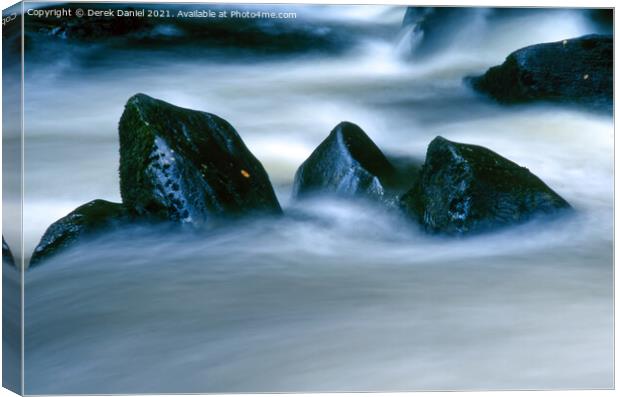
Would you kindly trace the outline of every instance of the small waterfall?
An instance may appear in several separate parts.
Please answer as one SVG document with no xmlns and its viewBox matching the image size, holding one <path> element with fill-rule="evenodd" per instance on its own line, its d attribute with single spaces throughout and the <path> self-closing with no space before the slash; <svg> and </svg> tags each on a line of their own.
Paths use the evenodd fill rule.
<svg viewBox="0 0 620 397">
<path fill-rule="evenodd" d="M 400 32 L 397 39 L 397 43 L 395 49 L 397 55 L 403 59 L 411 58 L 412 53 L 423 40 L 424 32 L 416 29 L 417 26 L 414 24 L 403 26 Z"/>
<path fill-rule="evenodd" d="M 432 58 L 457 56 L 468 57 L 484 57 L 498 63 L 511 52 L 530 44 L 560 40 L 581 35 L 585 33 L 605 33 L 605 27 L 592 22 L 592 14 L 590 10 L 571 9 L 545 9 L 462 8 L 447 7 L 443 8 L 411 7 L 406 11 L 403 20 L 403 25 L 395 46 L 401 57 L 418 62 Z"/>
</svg>

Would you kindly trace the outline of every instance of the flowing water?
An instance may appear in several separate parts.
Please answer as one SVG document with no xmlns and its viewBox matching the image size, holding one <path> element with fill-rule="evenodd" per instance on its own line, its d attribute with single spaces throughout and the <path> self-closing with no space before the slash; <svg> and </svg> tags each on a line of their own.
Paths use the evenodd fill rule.
<svg viewBox="0 0 620 397">
<path fill-rule="evenodd" d="M 608 388 L 613 385 L 613 121 L 610 116 L 547 105 L 501 107 L 471 92 L 462 82 L 463 76 L 481 73 L 524 45 L 573 37 L 594 31 L 582 14 L 572 11 L 515 18 L 491 25 L 481 16 L 443 52 L 423 61 L 402 58 L 408 36 L 399 30 L 404 7 L 298 7 L 299 17 L 349 21 L 380 33 L 341 53 L 263 56 L 175 57 L 158 51 L 117 49 L 97 58 L 87 46 L 59 52 L 45 62 L 26 60 L 25 252 L 31 252 L 47 226 L 79 205 L 96 198 L 119 201 L 117 124 L 127 99 L 138 91 L 180 106 L 208 111 L 229 120 L 266 169 L 288 216 L 280 219 L 250 219 L 218 230 L 190 233 L 137 226 L 86 241 L 25 275 L 25 380 L 27 393 L 212 392 Z M 321 198 L 299 204 L 289 199 L 295 170 L 338 122 L 355 121 L 387 154 L 423 160 L 427 144 L 436 136 L 485 146 L 530 169 L 577 209 L 571 216 L 534 222 L 472 238 L 454 239 L 427 236 L 395 214 L 369 203 Z"/>
</svg>

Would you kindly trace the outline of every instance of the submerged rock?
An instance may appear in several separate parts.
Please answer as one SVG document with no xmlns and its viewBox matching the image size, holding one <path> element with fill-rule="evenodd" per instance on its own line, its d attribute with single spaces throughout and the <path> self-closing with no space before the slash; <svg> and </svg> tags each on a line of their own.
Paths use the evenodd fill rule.
<svg viewBox="0 0 620 397">
<path fill-rule="evenodd" d="M 508 56 L 503 64 L 490 68 L 483 76 L 465 78 L 473 88 L 490 96 L 503 103 L 521 103 L 536 100 L 542 100 L 555 102 L 572 103 L 595 109 L 611 110 L 613 105 L 613 37 L 604 35 L 590 35 L 551 43 L 539 44 L 519 49 Z"/>
<path fill-rule="evenodd" d="M 233 127 L 226 121 L 212 114 L 181 108 L 139 93 L 128 100 L 119 124 L 120 146 L 120 185 L 123 202 L 135 215 L 151 215 L 161 219 L 193 224 L 201 224 L 211 218 L 221 216 L 234 216 L 252 213 L 280 214 L 281 210 L 272 186 L 262 165 L 247 148 Z"/>
<path fill-rule="evenodd" d="M 85 204 L 79 207 L 64 217 L 55 222 L 47 229 L 36 248 L 32 256 L 30 263 L 30 267 L 36 266 L 46 259 L 49 258 L 74 243 L 81 238 L 91 236 L 96 233 L 108 230 L 113 227 L 124 223 L 130 220 L 129 214 L 126 208 L 121 204 L 114 203 L 98 199 Z"/>
<path fill-rule="evenodd" d="M 29 17 L 26 25 L 27 33 L 40 33 L 67 40 L 100 41 L 104 39 L 124 37 L 129 38 L 137 38 L 149 35 L 154 28 L 156 19 L 135 15 L 141 11 L 129 6 L 121 6 L 112 14 L 106 9 L 100 5 L 83 3 L 72 3 L 71 6 L 77 7 L 73 10 L 82 7 L 97 13 L 84 18 L 66 17 L 58 18 L 54 12 L 58 9 L 53 6 L 41 8 L 36 11 L 40 14 L 33 17 Z"/>
<path fill-rule="evenodd" d="M 394 168 L 381 151 L 359 126 L 349 122 L 342 122 L 334 128 L 326 139 L 321 143 L 298 169 L 295 176 L 293 191 L 294 197 L 300 198 L 315 193 L 328 193 L 342 195 L 350 195 L 380 198 L 385 194 L 385 184 L 389 183 L 395 172 Z"/>
<path fill-rule="evenodd" d="M 97 54 L 111 56 L 107 51 L 120 48 L 132 50 L 132 56 L 138 51 L 171 51 L 175 58 L 189 56 L 193 58 L 204 56 L 211 60 L 215 56 L 224 56 L 232 54 L 260 56 L 292 54 L 308 52 L 329 53 L 340 53 L 363 41 L 364 36 L 372 37 L 375 32 L 364 26 L 360 26 L 356 20 L 344 21 L 327 19 L 296 17 L 298 13 L 286 5 L 237 5 L 233 11 L 227 4 L 212 4 L 206 9 L 198 10 L 192 4 L 141 4 L 139 8 L 131 4 L 116 4 L 111 15 L 109 4 L 85 3 L 72 3 L 64 9 L 73 9 L 73 16 L 78 8 L 89 10 L 89 15 L 83 18 L 69 17 L 57 17 L 55 5 L 39 8 L 36 15 L 27 15 L 24 30 L 28 44 L 25 49 L 33 55 L 54 43 L 69 42 L 73 46 L 81 44 L 96 44 Z M 284 18 L 280 19 L 256 17 L 259 12 L 271 14 L 277 8 L 295 20 L 295 24 Z M 225 12 L 229 17 L 215 17 Z M 380 31 L 391 32 L 386 27 Z"/>
<path fill-rule="evenodd" d="M 2 236 L 2 258 L 3 264 L 5 264 L 16 267 L 13 255 L 9 247 L 4 238 L 4 236 Z"/>
<path fill-rule="evenodd" d="M 400 199 L 400 205 L 408 214 L 419 221 L 427 231 L 451 234 L 464 234 L 524 221 L 537 214 L 548 214 L 570 206 L 567 202 L 527 169 L 522 167 L 484 147 L 453 142 L 437 136 L 430 144 L 427 150 L 427 156 L 417 184 Z"/>
</svg>

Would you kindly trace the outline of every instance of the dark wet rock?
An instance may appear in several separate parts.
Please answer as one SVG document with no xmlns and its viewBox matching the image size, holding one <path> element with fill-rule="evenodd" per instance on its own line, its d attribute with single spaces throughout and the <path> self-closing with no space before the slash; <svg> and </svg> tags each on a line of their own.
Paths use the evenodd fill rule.
<svg viewBox="0 0 620 397">
<path fill-rule="evenodd" d="M 53 15 L 46 17 L 27 17 L 28 22 L 27 27 L 30 31 L 56 37 L 67 40 L 99 41 L 104 38 L 132 37 L 137 38 L 151 35 L 155 26 L 153 19 L 137 16 L 130 14 L 136 12 L 135 7 L 119 7 L 128 12 L 127 16 L 120 17 L 115 15 L 103 14 L 81 17 L 64 17 L 58 18 Z M 73 15 L 78 8 L 105 11 L 97 7 L 81 4 L 72 4 L 66 8 L 72 9 Z M 57 9 L 59 7 L 55 6 L 42 8 L 41 11 Z"/>
<path fill-rule="evenodd" d="M 131 220 L 129 213 L 123 205 L 98 199 L 87 203 L 79 207 L 64 217 L 54 223 L 47 229 L 36 248 L 31 258 L 30 267 L 35 266 L 73 244 L 80 239 L 92 236 L 99 232 L 107 231 L 127 223 Z"/>
<path fill-rule="evenodd" d="M 422 20 L 424 15 L 430 11 L 433 7 L 407 7 L 402 23 L 402 27 L 418 24 Z"/>
<path fill-rule="evenodd" d="M 3 264 L 5 264 L 16 267 L 15 266 L 15 261 L 12 253 L 9 247 L 4 238 L 4 236 L 2 236 L 2 256 Z"/>
<path fill-rule="evenodd" d="M 147 50 L 168 51 L 193 57 L 200 55 L 212 57 L 221 50 L 227 54 L 238 52 L 259 55 L 308 52 L 340 52 L 353 46 L 360 42 L 360 35 L 370 36 L 376 32 L 368 30 L 378 29 L 382 35 L 388 34 L 380 24 L 370 28 L 357 26 L 356 21 L 346 22 L 313 18 L 290 5 L 228 5 L 214 4 L 196 9 L 195 5 L 181 4 L 145 4 L 139 7 L 123 4 L 68 3 L 64 7 L 74 12 L 78 9 L 104 11 L 112 9 L 115 16 L 104 15 L 86 16 L 80 19 L 74 16 L 57 18 L 52 15 L 45 17 L 27 16 L 25 27 L 28 44 L 25 48 L 34 54 L 55 42 L 96 44 L 98 53 L 110 48 L 131 49 L 132 55 L 137 51 Z M 273 12 L 298 13 L 295 18 L 232 17 L 231 11 L 248 12 Z M 58 9 L 58 5 L 40 8 L 42 10 Z M 225 11 L 229 17 L 215 17 Z M 154 12 L 163 17 L 149 16 L 149 12 Z M 119 11 L 126 16 L 118 16 Z M 139 14 L 144 9 L 145 15 Z"/>
<path fill-rule="evenodd" d="M 453 142 L 437 136 L 430 144 L 427 150 L 427 156 L 417 184 L 400 199 L 401 208 L 408 214 L 422 224 L 427 231 L 450 234 L 464 234 L 522 222 L 540 214 L 549 214 L 565 208 L 571 208 L 568 203 L 526 168 L 522 167 L 484 147 Z"/>
<path fill-rule="evenodd" d="M 316 193 L 328 193 L 340 195 L 362 196 L 376 198 L 384 197 L 386 187 L 395 173 L 395 169 L 381 151 L 359 126 L 349 122 L 342 122 L 335 127 L 324 141 L 315 149 L 311 155 L 299 168 L 296 172 L 293 191 L 294 197 L 300 198 Z"/>
<path fill-rule="evenodd" d="M 234 128 L 226 121 L 213 114 L 178 107 L 142 94 L 138 94 L 129 99 L 119 124 L 120 146 L 120 186 L 123 203 L 137 216 L 151 215 L 161 219 L 198 225 L 212 218 L 224 216 L 237 216 L 253 213 L 280 214 L 281 210 L 270 181 L 262 165 L 247 148 Z"/>
<path fill-rule="evenodd" d="M 540 100 L 552 102 L 567 103 L 600 110 L 611 110 L 613 103 L 613 36 L 597 35 L 589 35 L 577 38 L 525 47 L 510 54 L 502 65 L 491 67 L 483 76 L 465 78 L 473 88 L 494 98 L 499 102 L 508 104 L 521 103 Z"/>
</svg>

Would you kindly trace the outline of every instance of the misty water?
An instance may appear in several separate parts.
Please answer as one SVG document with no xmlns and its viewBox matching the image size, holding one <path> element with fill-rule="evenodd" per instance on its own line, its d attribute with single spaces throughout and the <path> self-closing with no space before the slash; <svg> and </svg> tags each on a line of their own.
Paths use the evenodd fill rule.
<svg viewBox="0 0 620 397">
<path fill-rule="evenodd" d="M 26 59 L 24 249 L 31 253 L 47 226 L 83 203 L 98 198 L 119 202 L 117 124 L 127 99 L 138 91 L 180 106 L 207 111 L 227 119 L 266 168 L 287 217 L 249 219 L 217 229 L 194 232 L 136 226 L 84 242 L 25 274 L 25 379 L 27 393 L 363 391 L 492 389 L 609 388 L 613 383 L 613 240 L 613 121 L 610 116 L 550 105 L 503 107 L 470 91 L 461 81 L 464 76 L 481 73 L 524 45 L 570 38 L 594 31 L 580 12 L 530 16 L 489 25 L 482 14 L 447 48 L 425 60 L 405 59 L 407 31 L 401 31 L 403 7 L 299 7 L 300 17 L 349 21 L 378 33 L 346 51 L 331 54 L 175 56 L 155 50 L 111 49 L 97 57 L 87 45 L 54 48 L 55 57 Z M 453 239 L 426 235 L 398 214 L 371 203 L 322 197 L 299 203 L 289 199 L 295 170 L 339 121 L 355 121 L 388 155 L 423 160 L 428 143 L 437 135 L 453 140 L 485 146 L 530 169 L 576 209 L 571 215 L 537 221 L 469 238 Z"/>
</svg>

